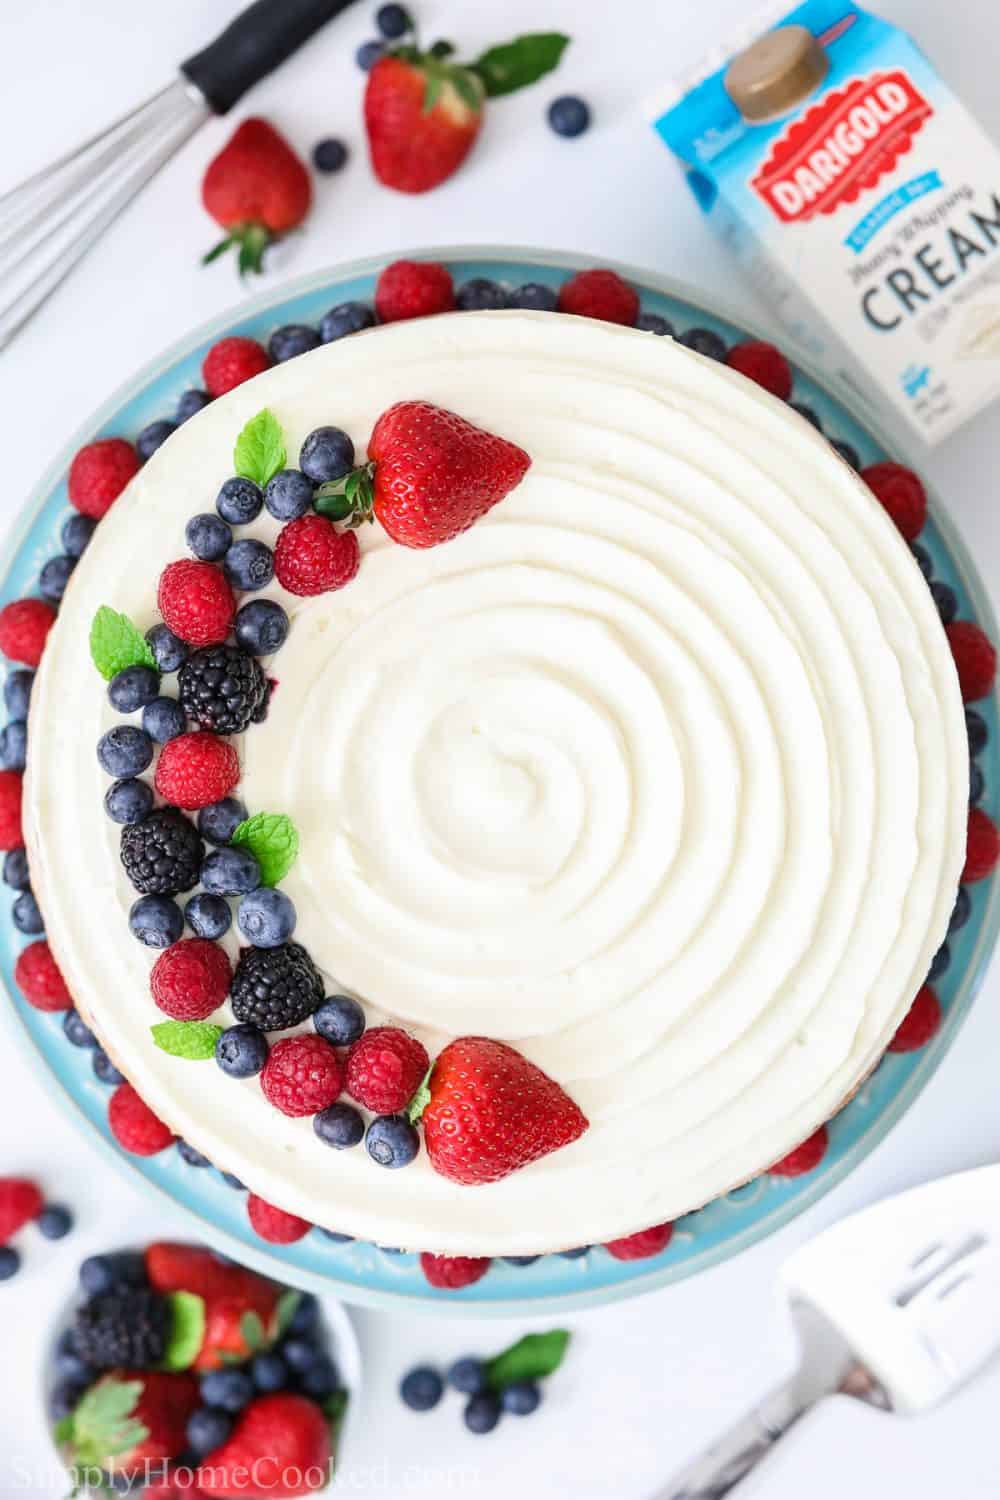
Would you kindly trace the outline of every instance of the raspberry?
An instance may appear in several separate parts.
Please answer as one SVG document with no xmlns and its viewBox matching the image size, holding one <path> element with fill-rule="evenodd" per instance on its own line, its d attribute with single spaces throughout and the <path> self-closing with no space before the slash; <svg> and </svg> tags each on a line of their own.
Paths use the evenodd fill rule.
<svg viewBox="0 0 1000 1500">
<path fill-rule="evenodd" d="M 426 1048 L 415 1038 L 399 1028 L 382 1026 L 369 1029 L 348 1051 L 345 1075 L 345 1087 L 351 1098 L 378 1114 L 394 1114 L 405 1110 L 430 1066 Z"/>
<path fill-rule="evenodd" d="M 144 1288 L 127 1288 L 93 1298 L 78 1309 L 74 1327 L 74 1350 L 87 1364 L 96 1369 L 123 1367 L 131 1369 L 148 1369 L 160 1364 L 164 1357 L 171 1320 L 170 1305 L 164 1296 Z"/>
<path fill-rule="evenodd" d="M 725 362 L 732 368 L 782 400 L 787 400 L 791 394 L 793 377 L 788 361 L 782 352 L 774 345 L 761 341 L 748 341 L 735 345 L 728 351 Z"/>
<path fill-rule="evenodd" d="M 205 847 L 193 824 L 176 808 L 167 807 L 154 810 L 139 823 L 127 825 L 122 831 L 120 845 L 121 861 L 134 888 L 141 894 L 175 895 L 193 888 L 197 882 Z"/>
<path fill-rule="evenodd" d="M 280 1041 L 273 1047 L 261 1075 L 261 1087 L 269 1102 L 284 1114 L 294 1117 L 315 1115 L 330 1105 L 339 1097 L 342 1085 L 342 1075 L 336 1051 L 328 1042 L 315 1035 L 304 1034 Z"/>
<path fill-rule="evenodd" d="M 237 336 L 222 339 L 209 350 L 202 364 L 203 386 L 211 397 L 221 396 L 269 368 L 272 362 L 266 350 L 255 340 Z"/>
<path fill-rule="evenodd" d="M 22 802 L 22 776 L 20 772 L 9 770 L 0 770 L 0 850 L 6 851 L 21 848 L 24 842 L 22 830 L 21 808 Z"/>
<path fill-rule="evenodd" d="M 980 808 L 971 808 L 968 817 L 966 859 L 961 878 L 963 882 L 973 882 L 983 879 L 992 874 L 1000 857 L 1000 831 L 988 816 Z"/>
<path fill-rule="evenodd" d="M 102 518 L 140 468 L 140 459 L 131 445 L 121 438 L 109 438 L 96 441 L 79 450 L 72 462 L 68 478 L 68 494 L 71 504 L 82 514 L 96 520 Z"/>
<path fill-rule="evenodd" d="M 222 1004 L 228 993 L 232 972 L 229 959 L 224 950 L 215 943 L 198 937 L 179 941 L 163 951 L 156 960 L 151 973 L 151 990 L 155 1003 L 167 1015 L 176 1020 L 203 1020 Z"/>
<path fill-rule="evenodd" d="M 905 539 L 912 542 L 918 536 L 926 520 L 927 500 L 925 489 L 918 475 L 904 466 L 891 461 L 885 461 L 861 469 L 861 477 L 884 508 Z"/>
<path fill-rule="evenodd" d="M 36 1219 L 42 1211 L 44 1200 L 38 1187 L 31 1180 L 20 1178 L 0 1178 L 0 1245 L 4 1245 L 26 1224 Z"/>
<path fill-rule="evenodd" d="M 616 1260 L 629 1261 L 647 1258 L 661 1253 L 667 1246 L 672 1238 L 673 1225 L 670 1221 L 606 1243 L 605 1247 Z"/>
<path fill-rule="evenodd" d="M 970 702 L 984 697 L 991 691 L 996 673 L 997 655 L 995 647 L 979 626 L 969 621 L 958 620 L 946 626 L 945 631 L 956 667 L 963 701 Z"/>
<path fill-rule="evenodd" d="M 34 668 L 39 664 L 48 633 L 55 621 L 56 613 L 52 605 L 40 599 L 28 598 L 12 602 L 0 610 L 0 651 L 10 659 Z"/>
<path fill-rule="evenodd" d="M 796 1177 L 812 1171 L 819 1165 L 826 1153 L 828 1142 L 827 1126 L 822 1126 L 796 1148 L 771 1166 L 769 1170 L 771 1174 L 783 1177 Z"/>
<path fill-rule="evenodd" d="M 918 992 L 889 1045 L 888 1051 L 896 1053 L 904 1053 L 917 1050 L 926 1044 L 937 1032 L 941 1024 L 942 1012 L 939 1000 L 934 990 L 926 983 Z"/>
<path fill-rule="evenodd" d="M 236 647 L 220 645 L 199 649 L 181 667 L 178 681 L 180 703 L 188 717 L 204 728 L 220 734 L 242 733 L 266 704 L 268 697 L 268 685 L 261 667 L 253 657 Z"/>
<path fill-rule="evenodd" d="M 339 589 L 356 576 L 360 563 L 360 551 L 356 531 L 339 532 L 329 519 L 317 514 L 310 514 L 287 524 L 279 534 L 274 553 L 275 576 L 285 589 L 296 596 L 312 596 Z"/>
<path fill-rule="evenodd" d="M 388 265 L 379 276 L 376 288 L 375 303 L 379 321 L 385 323 L 446 312 L 454 308 L 455 302 L 452 278 L 448 270 L 438 263 L 401 260 Z"/>
<path fill-rule="evenodd" d="M 426 1279 L 434 1287 L 451 1290 L 458 1289 L 479 1281 L 489 1270 L 491 1263 L 490 1258 L 440 1256 L 425 1252 L 420 1255 L 420 1264 Z"/>
<path fill-rule="evenodd" d="M 141 1156 L 151 1156 L 169 1147 L 177 1139 L 166 1125 L 160 1121 L 131 1085 L 127 1082 L 119 1085 L 112 1096 L 108 1108 L 108 1121 L 111 1131 L 119 1145 L 128 1152 Z"/>
<path fill-rule="evenodd" d="M 46 941 L 40 940 L 30 944 L 21 951 L 16 962 L 14 978 L 18 988 L 33 1007 L 39 1010 L 49 1012 L 65 1011 L 71 1009 L 73 1003 L 65 982 Z"/>
<path fill-rule="evenodd" d="M 251 1225 L 259 1236 L 270 1243 L 281 1244 L 292 1243 L 304 1237 L 313 1226 L 308 1221 L 280 1209 L 250 1192 L 247 1201 L 247 1212 Z"/>
<path fill-rule="evenodd" d="M 594 269 L 577 273 L 560 288 L 558 303 L 560 311 L 633 327 L 639 314 L 639 299 L 637 293 L 612 270 Z"/>
<path fill-rule="evenodd" d="M 254 1025 L 266 1032 L 282 1030 L 299 1024 L 310 1016 L 324 1000 L 325 989 L 322 977 L 305 949 L 299 944 L 292 942 L 270 949 L 245 948 L 241 952 L 231 986 L 231 1004 L 236 1021 Z"/>
<path fill-rule="evenodd" d="M 206 646 L 223 643 L 232 628 L 236 607 L 232 590 L 223 572 L 210 563 L 192 560 L 182 560 L 170 564 L 165 568 L 159 582 L 157 600 L 159 609 L 168 628 L 183 641 L 195 646 Z"/>
<path fill-rule="evenodd" d="M 186 810 L 200 809 L 224 799 L 240 781 L 240 768 L 237 753 L 231 744 L 208 732 L 201 731 L 181 734 L 163 746 L 155 773 L 155 788 L 168 803 Z"/>
</svg>

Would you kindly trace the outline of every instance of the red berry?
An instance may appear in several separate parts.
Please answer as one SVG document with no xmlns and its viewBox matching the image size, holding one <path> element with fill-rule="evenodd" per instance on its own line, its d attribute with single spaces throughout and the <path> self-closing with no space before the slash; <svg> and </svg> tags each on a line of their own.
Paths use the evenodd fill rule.
<svg viewBox="0 0 1000 1500">
<path fill-rule="evenodd" d="M 205 561 L 183 560 L 167 565 L 160 578 L 157 599 L 159 609 L 167 626 L 185 642 L 198 646 L 224 643 L 233 623 L 236 607 L 232 589 L 220 569 Z"/>
<path fill-rule="evenodd" d="M 117 1142 L 128 1152 L 141 1156 L 151 1156 L 169 1147 L 176 1138 L 170 1129 L 153 1113 L 129 1082 L 117 1086 L 107 1109 L 109 1126 Z"/>
<path fill-rule="evenodd" d="M 448 74 L 430 57 L 410 54 L 406 59 L 394 54 L 382 57 L 369 71 L 364 100 L 364 116 L 373 172 L 380 182 L 398 191 L 414 194 L 425 192 L 439 185 L 455 172 L 469 152 L 481 127 L 485 91 L 480 80 L 468 70 Z"/>
<path fill-rule="evenodd" d="M 271 242 L 302 222 L 311 206 L 312 190 L 308 171 L 287 142 L 265 119 L 250 118 L 243 121 L 220 153 L 208 165 L 202 183 L 202 203 L 211 216 L 229 232 L 222 247 L 238 250 L 241 273 L 261 270 L 264 251 Z"/>
<path fill-rule="evenodd" d="M 825 1155 L 828 1144 L 828 1135 L 826 1126 L 822 1126 L 790 1153 L 771 1166 L 770 1174 L 784 1177 L 796 1177 L 812 1171 L 819 1165 Z"/>
<path fill-rule="evenodd" d="M 988 816 L 980 808 L 971 808 L 968 815 L 966 859 L 961 878 L 963 882 L 974 882 L 985 878 L 993 872 L 1000 858 L 1000 831 Z"/>
<path fill-rule="evenodd" d="M 308 1221 L 275 1207 L 251 1192 L 247 1200 L 247 1211 L 251 1225 L 260 1237 L 274 1244 L 289 1244 L 303 1238 L 313 1226 Z"/>
<path fill-rule="evenodd" d="M 28 598 L 9 603 L 0 612 L 0 651 L 10 659 L 34 668 L 39 664 L 47 636 L 55 621 L 56 613 L 53 606 L 40 599 Z"/>
<path fill-rule="evenodd" d="M 274 1045 L 261 1075 L 261 1087 L 269 1102 L 284 1114 L 293 1117 L 314 1115 L 325 1109 L 338 1098 L 342 1087 L 341 1067 L 335 1049 L 321 1037 L 309 1033 L 283 1039 Z"/>
<path fill-rule="evenodd" d="M 624 1261 L 644 1259 L 661 1253 L 670 1242 L 673 1232 L 673 1222 L 667 1222 L 630 1235 L 606 1242 L 605 1247 L 614 1258 Z"/>
<path fill-rule="evenodd" d="M 188 811 L 200 809 L 226 797 L 240 781 L 240 768 L 237 753 L 231 744 L 208 732 L 197 731 L 180 735 L 163 746 L 156 768 L 154 780 L 157 792 L 170 804 Z"/>
<path fill-rule="evenodd" d="M 27 1178 L 0 1178 L 0 1245 L 4 1245 L 26 1224 L 37 1218 L 45 1204 L 42 1195 L 36 1184 Z"/>
<path fill-rule="evenodd" d="M 927 499 L 923 484 L 918 475 L 908 468 L 892 461 L 885 461 L 863 468 L 861 476 L 907 541 L 914 541 L 926 523 Z"/>
<path fill-rule="evenodd" d="M 68 494 L 71 504 L 82 514 L 96 520 L 102 518 L 140 468 L 140 459 L 131 445 L 121 438 L 109 438 L 96 441 L 82 448 L 73 459 L 68 475 Z"/>
<path fill-rule="evenodd" d="M 593 269 L 579 272 L 561 286 L 558 304 L 560 311 L 633 327 L 639 314 L 639 299 L 636 291 L 612 270 Z"/>
<path fill-rule="evenodd" d="M 428 1282 L 434 1287 L 451 1290 L 470 1285 L 480 1280 L 490 1268 L 491 1260 L 487 1258 L 435 1255 L 425 1252 L 420 1255 L 421 1268 Z"/>
<path fill-rule="evenodd" d="M 791 394 L 793 381 L 792 372 L 786 357 L 775 345 L 762 341 L 747 341 L 731 346 L 726 356 L 726 364 L 782 400 L 787 400 Z"/>
<path fill-rule="evenodd" d="M 393 1114 L 404 1110 L 416 1092 L 429 1067 L 429 1057 L 424 1045 L 400 1028 L 382 1026 L 369 1029 L 350 1048 L 347 1055 L 344 1086 L 352 1098 L 377 1114 Z"/>
<path fill-rule="evenodd" d="M 926 983 L 918 992 L 889 1045 L 888 1051 L 896 1053 L 906 1053 L 923 1047 L 938 1031 L 942 1017 L 941 1006 L 935 991 Z"/>
<path fill-rule="evenodd" d="M 25 997 L 34 1008 L 48 1012 L 64 1011 L 72 1008 L 73 1002 L 61 973 L 46 941 L 38 940 L 25 947 L 18 956 L 15 968 L 15 982 Z"/>
<path fill-rule="evenodd" d="M 956 667 L 963 701 L 969 702 L 985 697 L 991 690 L 994 682 L 997 664 L 997 655 L 995 647 L 979 626 L 970 621 L 958 620 L 944 627 Z"/>
<path fill-rule="evenodd" d="M 339 532 L 329 518 L 316 514 L 308 514 L 287 524 L 279 534 L 274 553 L 275 576 L 286 590 L 296 596 L 312 596 L 339 589 L 354 578 L 360 566 L 360 551 L 356 531 Z"/>
<path fill-rule="evenodd" d="M 164 1013 L 174 1019 L 185 1021 L 203 1020 L 222 1004 L 228 993 L 232 972 L 229 958 L 223 949 L 215 943 L 201 938 L 182 939 L 159 954 L 151 973 L 151 990 L 154 1001 Z"/>
<path fill-rule="evenodd" d="M 388 265 L 379 276 L 375 294 L 375 305 L 379 320 L 384 323 L 409 319 L 451 311 L 455 305 L 452 277 L 445 267 L 437 263 L 401 260 Z"/>
<path fill-rule="evenodd" d="M 0 850 L 7 851 L 22 847 L 24 842 L 22 828 L 22 776 L 20 772 L 9 770 L 0 770 Z"/>
<path fill-rule="evenodd" d="M 222 339 L 209 350 L 203 362 L 202 372 L 203 386 L 211 397 L 219 397 L 269 368 L 272 362 L 266 350 L 257 341 L 244 337 L 234 336 Z"/>
</svg>

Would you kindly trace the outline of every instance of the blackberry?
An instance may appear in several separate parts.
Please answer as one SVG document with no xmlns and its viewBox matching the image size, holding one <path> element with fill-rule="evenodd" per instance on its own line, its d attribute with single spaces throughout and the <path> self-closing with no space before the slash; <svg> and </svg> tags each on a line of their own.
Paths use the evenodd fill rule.
<svg viewBox="0 0 1000 1500">
<path fill-rule="evenodd" d="M 138 823 L 126 825 L 121 835 L 120 854 L 122 863 L 133 886 L 141 894 L 175 895 L 190 890 L 196 885 L 204 853 L 204 844 L 191 822 L 176 808 L 164 807 L 155 810 Z"/>
<path fill-rule="evenodd" d="M 231 985 L 230 1002 L 237 1021 L 256 1025 L 265 1032 L 283 1030 L 299 1024 L 315 1011 L 324 999 L 324 985 L 318 970 L 306 950 L 299 944 L 292 942 L 273 948 L 266 949 L 248 948 L 242 951 Z"/>
<path fill-rule="evenodd" d="M 187 716 L 204 728 L 220 734 L 234 734 L 243 732 L 266 701 L 268 694 L 267 681 L 257 659 L 240 649 L 225 644 L 202 648 L 194 652 L 179 670 L 179 701 Z"/>
<path fill-rule="evenodd" d="M 75 1346 L 81 1358 L 96 1369 L 126 1368 L 142 1369 L 155 1367 L 163 1361 L 170 1323 L 169 1303 L 160 1294 L 144 1289 L 130 1289 L 96 1297 L 84 1304 L 78 1311 L 75 1324 Z"/>
</svg>

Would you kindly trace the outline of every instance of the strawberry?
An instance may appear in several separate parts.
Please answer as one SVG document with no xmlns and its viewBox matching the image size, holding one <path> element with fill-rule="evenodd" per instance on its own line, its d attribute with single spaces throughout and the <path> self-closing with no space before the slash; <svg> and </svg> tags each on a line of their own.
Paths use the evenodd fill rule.
<svg viewBox="0 0 1000 1500">
<path fill-rule="evenodd" d="M 422 1113 L 426 1146 L 433 1167 L 444 1177 L 468 1185 L 494 1182 L 577 1139 L 588 1127 L 588 1120 L 561 1087 L 509 1045 L 481 1037 L 465 1037 L 453 1041 L 439 1054 L 428 1081 L 429 1098 Z"/>
<path fill-rule="evenodd" d="M 58 1435 L 72 1467 L 93 1471 L 99 1469 L 111 1475 L 136 1475 L 178 1456 L 185 1448 L 187 1423 L 199 1403 L 199 1386 L 192 1375 L 117 1370 L 107 1373 L 88 1390 Z"/>
<path fill-rule="evenodd" d="M 332 1445 L 329 1425 L 318 1404 L 301 1396 L 284 1393 L 257 1398 L 244 1411 L 228 1441 L 205 1457 L 195 1476 L 201 1494 L 228 1497 L 268 1496 L 268 1500 L 289 1500 L 325 1488 L 331 1476 Z"/>
<path fill-rule="evenodd" d="M 201 1350 L 193 1365 L 198 1370 L 216 1369 L 236 1358 L 244 1359 L 273 1340 L 277 1333 L 277 1311 L 281 1289 L 271 1281 L 246 1268 L 222 1262 L 207 1249 L 169 1242 L 158 1242 L 149 1246 L 145 1254 L 146 1273 L 152 1288 L 165 1294 L 186 1290 L 203 1298 L 206 1308 L 206 1326 Z"/>
<path fill-rule="evenodd" d="M 38 1218 L 44 1205 L 42 1195 L 35 1183 L 27 1178 L 0 1178 L 0 1245 L 5 1245 L 26 1224 Z"/>
<path fill-rule="evenodd" d="M 264 252 L 270 244 L 301 224 L 311 209 L 312 191 L 308 170 L 284 138 L 264 119 L 250 117 L 241 124 L 223 150 L 210 162 L 202 182 L 202 203 L 213 219 L 227 231 L 226 237 L 205 256 L 203 263 L 211 262 L 231 247 L 237 248 L 240 275 L 261 271 Z"/>
</svg>

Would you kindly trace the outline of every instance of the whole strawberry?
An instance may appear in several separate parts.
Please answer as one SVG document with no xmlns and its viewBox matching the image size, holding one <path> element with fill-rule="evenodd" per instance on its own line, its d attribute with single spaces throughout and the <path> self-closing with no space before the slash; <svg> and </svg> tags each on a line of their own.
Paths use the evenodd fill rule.
<svg viewBox="0 0 1000 1500">
<path fill-rule="evenodd" d="M 0 1246 L 5 1245 L 26 1224 L 38 1218 L 44 1206 L 42 1195 L 36 1184 L 28 1178 L 0 1178 Z"/>
<path fill-rule="evenodd" d="M 311 181 L 305 166 L 287 142 L 265 119 L 251 118 L 244 121 L 221 152 L 210 162 L 202 181 L 202 199 L 205 209 L 228 234 L 203 260 L 207 264 L 231 248 L 237 249 L 240 275 L 261 271 L 264 252 L 270 244 L 302 223 L 310 209 L 312 197 Z"/>
<path fill-rule="evenodd" d="M 195 1476 L 200 1493 L 227 1497 L 266 1496 L 271 1500 L 289 1500 L 324 1488 L 330 1479 L 332 1452 L 329 1424 L 318 1404 L 301 1396 L 284 1393 L 257 1398 L 245 1409 L 228 1441 L 205 1457 Z"/>
<path fill-rule="evenodd" d="M 481 1037 L 465 1037 L 448 1044 L 437 1059 L 428 1081 L 429 1101 L 421 1113 L 426 1146 L 433 1167 L 444 1177 L 468 1185 L 495 1182 L 579 1138 L 589 1126 L 584 1114 L 558 1084 L 508 1044 Z"/>
<path fill-rule="evenodd" d="M 97 1469 L 111 1475 L 135 1475 L 155 1470 L 163 1461 L 175 1458 L 185 1449 L 187 1423 L 199 1403 L 199 1386 L 192 1375 L 116 1370 L 105 1375 L 88 1390 L 57 1435 L 71 1466 L 94 1473 Z"/>
</svg>

